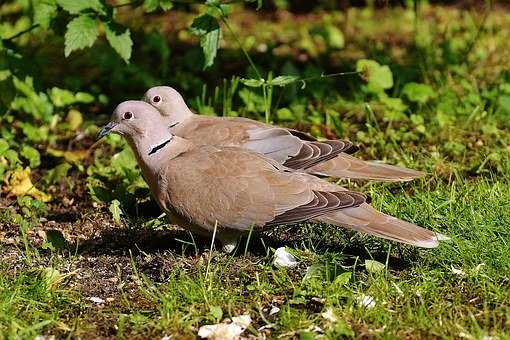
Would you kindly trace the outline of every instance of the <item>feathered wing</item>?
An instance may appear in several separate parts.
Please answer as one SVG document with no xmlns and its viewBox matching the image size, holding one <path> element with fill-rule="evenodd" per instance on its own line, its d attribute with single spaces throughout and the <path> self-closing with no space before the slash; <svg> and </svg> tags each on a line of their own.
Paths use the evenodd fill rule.
<svg viewBox="0 0 510 340">
<path fill-rule="evenodd" d="M 166 201 L 162 206 L 172 206 L 180 214 L 203 229 L 211 231 L 217 221 L 219 227 L 246 233 L 252 227 L 261 228 L 279 224 L 292 224 L 312 219 L 316 221 L 329 223 L 400 242 L 428 248 L 437 246 L 441 237 L 433 232 L 379 212 L 370 206 L 365 195 L 350 191 L 308 174 L 290 171 L 276 162 L 253 152 L 237 148 L 219 148 L 205 145 L 171 160 L 160 176 L 165 178 L 165 184 L 160 186 L 168 195 L 162 196 Z"/>
<path fill-rule="evenodd" d="M 248 138 L 241 146 L 269 157 L 294 170 L 303 170 L 311 174 L 339 178 L 367 179 L 385 181 L 409 181 L 425 175 L 422 172 L 397 166 L 360 160 L 350 155 L 359 149 L 350 142 L 345 140 L 328 140 L 320 142 L 305 134 L 283 128 L 263 126 L 247 130 Z"/>
<path fill-rule="evenodd" d="M 413 170 L 389 165 L 364 161 L 351 156 L 358 148 L 348 141 L 344 140 L 335 140 L 317 141 L 311 136 L 295 130 L 272 126 L 245 118 L 208 117 L 195 115 L 173 128 L 172 133 L 192 141 L 198 145 L 208 145 L 240 147 L 254 151 L 274 160 L 287 167 L 296 170 L 304 170 L 308 173 L 338 178 L 347 178 L 368 179 L 386 181 L 407 181 L 420 177 L 423 173 Z"/>
<path fill-rule="evenodd" d="M 311 167 L 306 170 L 308 173 L 338 178 L 368 179 L 372 180 L 389 181 L 409 181 L 420 177 L 424 175 L 423 172 L 396 166 L 380 163 L 364 161 L 347 154 L 343 153 L 332 159 Z"/>
<path fill-rule="evenodd" d="M 221 148 L 209 146 L 203 146 L 188 152 L 169 161 L 159 177 L 162 178 L 160 187 L 167 195 L 156 195 L 167 202 L 160 202 L 163 207 L 172 207 L 179 213 L 203 228 L 211 230 L 216 222 L 223 228 L 245 231 L 253 227 L 261 227 L 279 224 L 292 224 L 308 220 L 339 209 L 358 206 L 367 200 L 363 194 L 341 190 L 322 190 L 309 185 L 310 175 L 288 171 L 278 163 L 251 151 L 238 148 Z"/>
</svg>

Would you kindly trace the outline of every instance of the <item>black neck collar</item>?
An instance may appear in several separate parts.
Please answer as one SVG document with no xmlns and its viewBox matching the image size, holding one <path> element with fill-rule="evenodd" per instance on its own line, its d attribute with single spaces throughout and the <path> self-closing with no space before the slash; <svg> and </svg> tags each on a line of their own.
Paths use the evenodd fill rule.
<svg viewBox="0 0 510 340">
<path fill-rule="evenodd" d="M 169 139 L 160 144 L 155 146 L 149 151 L 148 155 L 152 155 L 156 153 L 163 148 L 169 143 L 171 142 L 172 138 Z"/>
</svg>

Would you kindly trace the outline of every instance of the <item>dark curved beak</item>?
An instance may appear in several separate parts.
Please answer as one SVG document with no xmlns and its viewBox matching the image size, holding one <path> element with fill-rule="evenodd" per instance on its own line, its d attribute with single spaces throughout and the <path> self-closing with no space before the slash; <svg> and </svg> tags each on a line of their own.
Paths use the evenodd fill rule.
<svg viewBox="0 0 510 340">
<path fill-rule="evenodd" d="M 98 139 L 100 139 L 110 133 L 111 131 L 117 124 L 116 122 L 109 122 L 108 124 L 101 128 L 101 129 L 98 133 Z"/>
</svg>

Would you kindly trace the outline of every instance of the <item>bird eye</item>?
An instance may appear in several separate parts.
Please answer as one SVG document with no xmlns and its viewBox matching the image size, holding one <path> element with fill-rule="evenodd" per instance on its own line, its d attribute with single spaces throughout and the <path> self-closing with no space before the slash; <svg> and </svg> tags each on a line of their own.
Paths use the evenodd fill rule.
<svg viewBox="0 0 510 340">
<path fill-rule="evenodd" d="M 161 97 L 159 96 L 154 96 L 152 100 L 154 103 L 157 103 L 161 101 Z"/>
<path fill-rule="evenodd" d="M 126 111 L 123 115 L 123 119 L 124 119 L 128 120 L 133 118 L 133 116 L 132 112 L 127 111 L 127 113 Z"/>
</svg>

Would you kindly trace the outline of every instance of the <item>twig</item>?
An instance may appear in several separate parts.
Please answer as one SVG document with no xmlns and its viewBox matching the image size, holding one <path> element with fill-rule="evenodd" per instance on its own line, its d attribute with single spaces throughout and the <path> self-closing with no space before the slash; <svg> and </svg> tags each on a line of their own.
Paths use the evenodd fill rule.
<svg viewBox="0 0 510 340">
<path fill-rule="evenodd" d="M 19 32 L 12 36 L 8 38 L 4 39 L 4 41 L 11 41 L 26 33 L 27 33 L 40 26 L 39 24 L 35 24 L 30 27 L 20 32 Z"/>
</svg>

